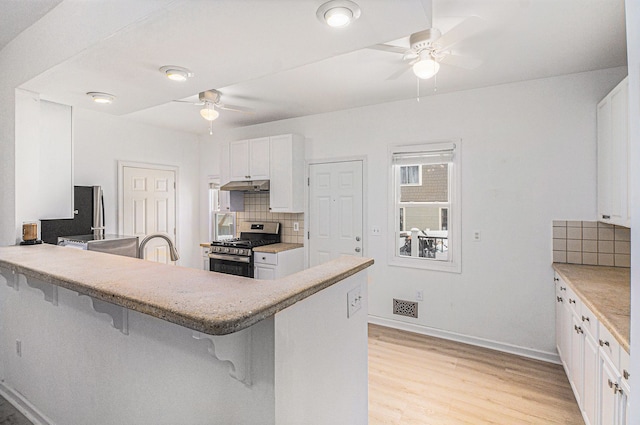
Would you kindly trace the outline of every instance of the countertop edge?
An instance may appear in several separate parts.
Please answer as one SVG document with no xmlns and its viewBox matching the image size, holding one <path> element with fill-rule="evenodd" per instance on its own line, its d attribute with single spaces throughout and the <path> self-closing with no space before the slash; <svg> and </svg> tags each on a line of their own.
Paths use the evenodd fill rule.
<svg viewBox="0 0 640 425">
<path fill-rule="evenodd" d="M 623 349 L 628 353 L 630 352 L 630 343 L 610 321 L 602 311 L 592 303 L 592 302 L 572 281 L 570 277 L 566 275 L 563 270 L 556 266 L 556 263 L 552 263 L 553 268 L 572 289 L 584 304 L 595 314 L 597 318 L 614 337 Z"/>
<path fill-rule="evenodd" d="M 121 290 L 110 289 L 99 283 L 90 284 L 81 282 L 77 277 L 64 276 L 56 272 L 49 272 L 41 268 L 27 266 L 0 257 L 0 267 L 15 273 L 20 274 L 122 307 L 197 331 L 212 335 L 224 335 L 236 332 L 251 326 L 304 299 L 334 284 L 371 266 L 374 261 L 368 258 L 345 256 L 316 267 L 304 270 L 295 274 L 271 281 L 264 281 L 215 273 L 216 278 L 211 280 L 207 274 L 205 285 L 211 284 L 214 290 L 218 281 L 221 287 L 227 285 L 242 285 L 245 279 L 247 284 L 267 282 L 273 290 L 273 296 L 268 300 L 244 308 L 234 307 L 215 317 L 216 312 L 214 308 L 199 317 L 195 313 L 190 315 L 188 303 L 180 308 L 170 308 L 161 304 L 166 298 L 151 296 L 141 296 L 139 291 L 127 291 L 127 285 L 135 285 L 141 273 L 162 271 L 161 267 L 170 267 L 173 271 L 170 279 L 175 279 L 183 269 L 187 278 L 194 273 L 214 273 L 198 270 L 141 261 L 132 268 L 129 257 L 121 257 L 89 251 L 79 251 L 56 247 L 65 250 L 65 256 L 81 255 L 106 256 L 101 258 L 110 263 L 122 262 L 123 267 L 131 267 L 131 276 Z M 218 304 L 237 304 L 237 295 L 230 295 L 228 299 L 217 300 Z"/>
</svg>

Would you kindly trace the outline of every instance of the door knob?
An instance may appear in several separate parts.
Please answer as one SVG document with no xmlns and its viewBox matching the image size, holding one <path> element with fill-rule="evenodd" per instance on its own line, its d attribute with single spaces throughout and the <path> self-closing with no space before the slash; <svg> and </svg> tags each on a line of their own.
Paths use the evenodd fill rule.
<svg viewBox="0 0 640 425">
<path fill-rule="evenodd" d="M 361 250 L 361 248 L 360 247 L 356 247 L 355 250 L 355 252 L 360 252 Z"/>
<path fill-rule="evenodd" d="M 355 239 L 357 240 L 355 241 L 359 241 L 362 239 L 358 236 L 357 235 Z"/>
</svg>

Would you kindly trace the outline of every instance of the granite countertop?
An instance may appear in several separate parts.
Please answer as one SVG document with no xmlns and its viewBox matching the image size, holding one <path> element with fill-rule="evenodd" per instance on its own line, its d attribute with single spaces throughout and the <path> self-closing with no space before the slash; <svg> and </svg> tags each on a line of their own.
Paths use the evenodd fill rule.
<svg viewBox="0 0 640 425">
<path fill-rule="evenodd" d="M 630 352 L 630 268 L 579 265 L 558 263 L 553 263 L 553 267 L 563 279 L 571 287 L 584 303 L 596 316 L 601 323 L 610 331 L 626 352 Z"/>
<path fill-rule="evenodd" d="M 209 247 L 211 246 L 211 242 L 206 242 L 208 243 L 200 243 L 200 247 L 207 248 L 205 247 Z"/>
<path fill-rule="evenodd" d="M 0 267 L 114 304 L 211 335 L 221 335 L 233 333 L 248 327 L 372 265 L 373 259 L 351 256 L 344 256 L 326 263 L 280 279 L 272 280 L 260 280 L 176 266 L 166 265 L 143 260 L 91 251 L 78 250 L 47 244 L 32 246 L 20 246 L 0 247 Z"/>
<path fill-rule="evenodd" d="M 299 248 L 303 248 L 304 244 L 290 243 L 278 243 L 276 244 L 271 244 L 253 248 L 253 252 L 272 253 L 277 253 L 290 250 Z"/>
</svg>

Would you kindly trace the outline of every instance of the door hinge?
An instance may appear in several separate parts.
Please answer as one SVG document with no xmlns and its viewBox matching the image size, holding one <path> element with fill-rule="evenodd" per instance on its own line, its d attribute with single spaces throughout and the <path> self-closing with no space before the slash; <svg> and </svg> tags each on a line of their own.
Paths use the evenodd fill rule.
<svg viewBox="0 0 640 425">
<path fill-rule="evenodd" d="M 308 176 L 307 181 L 307 185 L 310 186 L 310 179 Z"/>
<path fill-rule="evenodd" d="M 176 189 L 176 183 L 174 180 L 173 184 L 173 188 Z"/>
<path fill-rule="evenodd" d="M 307 232 L 307 239 L 310 239 L 310 232 Z"/>
</svg>

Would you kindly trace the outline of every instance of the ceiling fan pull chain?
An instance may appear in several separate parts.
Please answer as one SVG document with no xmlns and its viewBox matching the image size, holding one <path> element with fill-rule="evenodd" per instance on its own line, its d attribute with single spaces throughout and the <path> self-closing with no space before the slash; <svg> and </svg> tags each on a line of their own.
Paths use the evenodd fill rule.
<svg viewBox="0 0 640 425">
<path fill-rule="evenodd" d="M 212 127 L 213 121 L 209 121 L 209 134 L 211 135 L 213 134 L 212 129 Z"/>
<path fill-rule="evenodd" d="M 437 92 L 437 72 L 434 76 L 434 93 Z"/>
<path fill-rule="evenodd" d="M 420 78 L 416 78 L 417 84 L 417 89 L 416 98 L 417 102 L 420 102 Z"/>
</svg>

